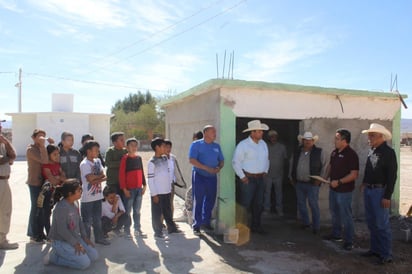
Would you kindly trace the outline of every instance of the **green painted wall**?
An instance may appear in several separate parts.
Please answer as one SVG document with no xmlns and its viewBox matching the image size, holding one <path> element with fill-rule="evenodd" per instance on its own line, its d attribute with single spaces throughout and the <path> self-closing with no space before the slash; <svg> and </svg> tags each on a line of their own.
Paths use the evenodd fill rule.
<svg viewBox="0 0 412 274">
<path fill-rule="evenodd" d="M 400 138 L 401 140 L 400 131 L 401 109 L 399 109 L 395 115 L 393 119 L 392 136 L 392 146 L 395 151 L 397 158 L 398 167 L 397 176 L 397 180 L 395 185 L 394 192 L 392 196 L 392 200 L 396 202 L 396 206 L 392 205 L 392 214 L 399 215 L 400 201 Z"/>
<path fill-rule="evenodd" d="M 235 175 L 233 170 L 231 161 L 235 147 L 236 133 L 236 117 L 231 108 L 225 105 L 221 99 L 220 106 L 220 127 L 219 131 L 220 139 L 220 143 L 225 160 L 225 164 L 220 173 L 220 181 L 218 194 L 219 196 L 217 200 L 218 205 L 217 232 L 223 234 L 225 229 L 235 226 L 236 211 L 235 182 Z"/>
</svg>

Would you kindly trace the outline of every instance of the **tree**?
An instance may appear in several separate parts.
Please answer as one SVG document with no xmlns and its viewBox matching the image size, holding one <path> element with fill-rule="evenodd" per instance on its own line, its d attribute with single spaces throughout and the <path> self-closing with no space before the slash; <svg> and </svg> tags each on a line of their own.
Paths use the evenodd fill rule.
<svg viewBox="0 0 412 274">
<path fill-rule="evenodd" d="M 114 116 L 111 120 L 111 131 L 123 131 L 128 138 L 133 136 L 139 139 L 152 139 L 155 134 L 164 136 L 165 129 L 164 120 L 164 113 L 161 109 L 157 107 L 157 99 L 152 96 L 148 90 L 144 96 L 140 91 L 136 94 L 131 94 L 122 100 L 118 100 L 112 108 L 112 113 Z"/>
</svg>

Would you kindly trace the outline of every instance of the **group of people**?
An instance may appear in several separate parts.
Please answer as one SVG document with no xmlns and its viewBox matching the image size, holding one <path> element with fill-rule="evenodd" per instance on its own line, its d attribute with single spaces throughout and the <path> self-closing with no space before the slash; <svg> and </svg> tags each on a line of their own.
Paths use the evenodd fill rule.
<svg viewBox="0 0 412 274">
<path fill-rule="evenodd" d="M 46 137 L 45 130 L 35 129 L 32 135 L 33 143 L 27 147 L 28 178 L 27 182 L 30 190 L 31 207 L 27 234 L 34 243 L 52 242 L 52 249 L 44 261 L 48 263 L 83 269 L 99 257 L 93 243 L 109 245 L 108 235 L 110 231 L 130 239 L 132 219 L 135 237 L 147 237 L 141 230 L 140 215 L 142 200 L 147 184 L 150 188 L 152 224 L 155 238 L 165 238 L 164 227 L 170 233 L 181 233 L 173 218 L 173 197 L 177 160 L 171 152 L 172 142 L 158 137 L 150 142 L 155 155 L 148 161 L 147 182 L 144 174 L 142 159 L 137 153 L 139 142 L 134 138 L 125 139 L 124 133 L 116 132 L 111 135 L 112 146 L 107 149 L 104 159 L 100 156 L 100 146 L 89 133 L 82 138 L 82 148 L 79 152 L 73 148 L 74 136 L 69 132 L 62 132 L 60 144 L 56 146 L 53 139 Z M 301 146 L 293 153 L 289 177 L 296 190 L 298 214 L 304 229 L 310 228 L 315 235 L 320 231 L 320 215 L 318 202 L 319 188 L 323 181 L 330 186 L 329 201 L 333 232 L 324 239 L 343 242 L 343 248 L 350 251 L 353 247 L 354 229 L 351 206 L 352 195 L 359 172 L 359 160 L 356 152 L 350 147 L 351 133 L 346 129 L 338 129 L 335 133 L 335 148 L 328 159 L 325 151 L 315 145 L 319 137 L 308 131 L 298 137 Z M 262 211 L 271 209 L 270 192 L 273 185 L 276 195 L 276 210 L 279 216 L 283 216 L 282 197 L 282 187 L 284 163 L 288 158 L 285 146 L 277 142 L 278 133 L 271 129 L 267 135 L 270 142 L 263 141 L 263 135 L 270 127 L 254 119 L 243 132 L 250 134 L 236 146 L 232 160 L 232 167 L 239 179 L 239 202 L 244 210 L 245 222 L 253 233 L 265 233 L 261 220 Z M 374 123 L 362 133 L 367 133 L 370 147 L 362 185 L 364 195 L 366 220 L 371 234 L 370 249 L 364 256 L 377 256 L 382 264 L 392 262 L 391 235 L 389 220 L 390 201 L 397 175 L 396 153 L 385 142 L 391 139 L 391 133 L 381 125 Z M 206 125 L 198 138 L 194 138 L 189 150 L 188 158 L 192 167 L 192 188 L 187 195 L 193 201 L 187 209 L 188 218 L 193 220 L 192 227 L 194 235 L 201 235 L 201 229 L 212 230 L 211 219 L 217 192 L 217 176 L 225 164 L 221 147 L 216 142 L 216 128 L 212 125 Z M 11 202 L 8 180 L 12 163 L 16 156 L 14 148 L 6 138 L 0 135 L 0 201 L 2 209 L 0 227 L 0 249 L 13 249 L 19 246 L 14 243 L 9 243 L 6 237 L 10 226 Z M 94 243 L 90 240 L 92 226 L 94 234 Z M 307 201 L 311 210 L 311 221 L 308 214 Z M 54 207 L 52 222 L 50 220 L 52 207 Z M 106 182 L 106 187 L 102 189 L 102 182 Z"/>
<path fill-rule="evenodd" d="M 33 143 L 28 146 L 26 155 L 28 166 L 28 182 L 31 199 L 31 207 L 28 230 L 31 243 L 44 243 L 51 240 L 52 249 L 46 256 L 44 262 L 80 269 L 87 268 L 98 256 L 94 244 L 109 245 L 109 231 L 131 240 L 132 217 L 135 237 L 146 237 L 141 228 L 140 220 L 142 199 L 148 185 L 150 189 L 152 210 L 152 224 L 155 237 L 164 239 L 163 228 L 164 219 L 168 233 L 177 233 L 181 232 L 173 220 L 172 211 L 172 184 L 174 180 L 173 174 L 175 159 L 171 153 L 171 141 L 160 138 L 153 139 L 151 145 L 155 155 L 148 161 L 147 185 L 141 156 L 137 154 L 139 142 L 134 138 L 125 139 L 124 132 L 116 132 L 111 135 L 112 146 L 107 149 L 103 160 L 100 154 L 100 144 L 89 134 L 83 136 L 81 153 L 73 148 L 74 136 L 69 132 L 62 132 L 60 145 L 55 145 L 53 138 L 47 138 L 45 130 L 35 129 L 32 135 Z M 90 241 L 93 227 L 94 242 Z M 52 206 L 54 207 L 52 220 L 50 224 Z M 103 182 L 107 182 L 105 188 L 101 187 Z"/>
<path fill-rule="evenodd" d="M 314 145 L 320 137 L 309 131 L 297 136 L 300 145 L 294 152 L 291 158 L 290 173 L 290 180 L 296 191 L 298 214 L 303 229 L 311 229 L 314 234 L 319 234 L 320 230 L 319 190 L 322 183 L 329 184 L 329 206 L 332 224 L 332 232 L 323 239 L 342 242 L 345 250 L 352 250 L 354 239 L 354 228 L 352 212 L 352 193 L 355 188 L 355 182 L 359 174 L 359 159 L 357 153 L 350 147 L 351 133 L 348 129 L 337 129 L 334 138 L 334 149 L 329 157 L 322 148 Z M 276 212 L 282 217 L 282 195 L 283 163 L 287 158 L 287 154 L 283 145 L 277 143 L 277 132 L 272 130 L 268 132 L 269 141 L 267 145 L 262 139 L 263 131 L 269 131 L 269 127 L 258 120 L 248 122 L 248 128 L 242 132 L 249 132 L 249 137 L 241 141 L 236 147 L 232 161 L 233 168 L 240 181 L 240 203 L 250 217 L 248 224 L 252 232 L 265 233 L 261 223 L 261 215 L 263 211 L 270 209 L 270 191 L 273 184 L 276 194 Z M 391 133 L 383 126 L 373 122 L 369 128 L 361 132 L 368 135 L 369 151 L 361 187 L 364 197 L 365 215 L 370 233 L 370 250 L 362 255 L 367 257 L 376 256 L 378 265 L 392 262 L 391 233 L 389 221 L 389 212 L 391 198 L 397 178 L 397 160 L 394 150 L 388 146 L 386 141 L 392 138 Z M 307 203 L 310 208 L 312 218 L 309 218 Z"/>
</svg>

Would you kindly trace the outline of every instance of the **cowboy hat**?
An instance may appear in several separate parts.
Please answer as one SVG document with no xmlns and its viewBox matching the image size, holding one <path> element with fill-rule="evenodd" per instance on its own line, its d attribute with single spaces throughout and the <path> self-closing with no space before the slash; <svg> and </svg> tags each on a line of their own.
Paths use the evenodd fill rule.
<svg viewBox="0 0 412 274">
<path fill-rule="evenodd" d="M 369 129 L 365 130 L 362 130 L 362 132 L 363 134 L 368 133 L 379 133 L 385 136 L 385 140 L 390 140 L 392 137 L 392 135 L 390 131 L 383 126 L 377 123 L 371 123 Z"/>
<path fill-rule="evenodd" d="M 248 128 L 242 131 L 244 132 L 242 133 L 255 130 L 267 130 L 270 128 L 265 124 L 260 122 L 260 120 L 253 120 L 249 122 L 248 123 Z"/>
<path fill-rule="evenodd" d="M 302 139 L 311 140 L 313 140 L 315 143 L 319 138 L 319 136 L 318 135 L 314 135 L 310 132 L 306 131 L 308 132 L 306 132 L 302 135 L 298 135 L 297 138 L 299 142 L 302 142 Z"/>
</svg>

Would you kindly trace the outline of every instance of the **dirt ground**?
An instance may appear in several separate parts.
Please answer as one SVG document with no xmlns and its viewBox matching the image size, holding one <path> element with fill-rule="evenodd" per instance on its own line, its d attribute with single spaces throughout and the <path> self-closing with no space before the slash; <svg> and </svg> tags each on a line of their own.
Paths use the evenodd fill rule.
<svg viewBox="0 0 412 274">
<path fill-rule="evenodd" d="M 355 231 L 356 237 L 353 251 L 344 251 L 339 244 L 322 240 L 322 236 L 328 234 L 330 230 L 329 224 L 323 224 L 320 235 L 313 235 L 311 231 L 302 230 L 293 217 L 287 217 L 279 218 L 274 215 L 264 216 L 263 223 L 268 234 L 262 235 L 251 234 L 251 239 L 242 245 L 225 245 L 225 248 L 214 247 L 214 251 L 224 258 L 226 263 L 242 271 L 258 273 L 412 273 L 412 234 L 410 243 L 405 241 L 405 232 L 401 230 L 412 226 L 412 218 L 403 218 L 412 203 L 412 184 L 409 180 L 412 174 L 412 152 L 410 147 L 402 147 L 400 164 L 401 168 L 400 212 L 401 216 L 392 217 L 393 245 L 394 263 L 383 266 L 374 265 L 376 258 L 371 259 L 360 257 L 361 252 L 367 251 L 369 244 L 369 233 L 365 223 L 361 220 L 355 221 Z M 205 235 L 204 239 L 213 248 L 215 240 L 222 243 L 222 237 Z"/>
</svg>

